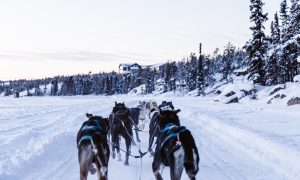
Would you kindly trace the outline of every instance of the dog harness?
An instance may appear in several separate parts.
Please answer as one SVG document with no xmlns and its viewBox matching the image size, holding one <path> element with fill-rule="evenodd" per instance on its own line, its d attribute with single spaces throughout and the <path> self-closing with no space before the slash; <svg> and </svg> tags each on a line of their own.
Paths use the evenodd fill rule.
<svg viewBox="0 0 300 180">
<path fill-rule="evenodd" d="M 82 142 L 82 141 L 86 140 L 90 140 L 90 142 L 95 135 L 100 135 L 104 134 L 104 129 L 96 119 L 89 119 L 96 123 L 96 126 L 86 125 L 83 126 L 80 131 L 95 131 L 90 135 L 83 135 L 78 142 L 78 146 L 77 144 L 78 148 Z"/>
<path fill-rule="evenodd" d="M 181 127 L 176 125 L 172 123 L 168 123 L 163 130 L 160 131 L 161 134 L 166 133 L 167 135 L 167 136 L 163 141 L 161 145 L 161 149 L 165 143 L 170 139 L 174 137 L 177 137 L 177 141 L 180 141 L 179 136 L 179 134 L 185 131 L 186 131 L 188 130 L 184 127 Z M 180 129 L 178 130 L 180 131 L 172 131 L 175 127 Z"/>
</svg>

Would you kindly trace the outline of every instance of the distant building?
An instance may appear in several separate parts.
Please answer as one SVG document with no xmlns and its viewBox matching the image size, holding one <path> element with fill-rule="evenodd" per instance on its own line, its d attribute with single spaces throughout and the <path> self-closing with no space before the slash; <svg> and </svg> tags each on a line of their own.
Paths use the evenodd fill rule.
<svg viewBox="0 0 300 180">
<path fill-rule="evenodd" d="M 132 64 L 120 64 L 119 67 L 119 73 L 129 74 L 127 73 L 132 74 L 137 72 L 139 72 L 137 71 L 142 69 L 142 66 L 138 65 L 140 64 L 134 63 Z"/>
<path fill-rule="evenodd" d="M 138 72 L 140 70 L 142 71 L 148 68 L 152 70 L 154 70 L 159 71 L 162 66 L 163 68 L 164 63 L 157 64 L 151 65 L 140 65 L 136 63 L 131 63 L 133 64 L 120 64 L 119 67 L 119 73 L 128 74 L 134 74 Z"/>
</svg>

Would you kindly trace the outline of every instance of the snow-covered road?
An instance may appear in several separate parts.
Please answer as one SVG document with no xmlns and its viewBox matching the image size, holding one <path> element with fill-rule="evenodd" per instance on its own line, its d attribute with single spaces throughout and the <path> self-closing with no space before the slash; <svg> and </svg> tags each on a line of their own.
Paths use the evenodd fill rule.
<svg viewBox="0 0 300 180">
<path fill-rule="evenodd" d="M 299 106 L 287 107 L 280 105 L 267 105 L 257 102 L 245 102 L 241 104 L 226 105 L 215 102 L 210 98 L 174 97 L 134 97 L 116 96 L 112 97 L 90 96 L 83 97 L 32 97 L 16 99 L 8 98 L 0 98 L 0 180 L 21 180 L 26 179 L 31 180 L 35 179 L 68 180 L 79 179 L 79 168 L 77 160 L 76 133 L 85 119 L 84 114 L 88 112 L 108 117 L 115 100 L 124 101 L 129 107 L 137 105 L 138 100 L 144 99 L 146 100 L 153 99 L 159 102 L 163 100 L 172 100 L 176 108 L 183 110 L 179 115 L 183 124 L 191 130 L 196 140 L 200 154 L 200 171 L 197 178 L 206 180 L 247 179 L 300 179 L 300 117 Z M 152 158 L 147 156 L 143 159 L 142 168 L 140 159 L 130 159 L 130 166 L 124 166 L 122 162 L 110 159 L 109 168 L 109 179 L 138 179 L 142 169 L 142 180 L 154 179 L 151 169 Z M 142 149 L 147 150 L 148 133 L 141 133 Z M 169 179 L 168 167 L 163 170 L 164 179 Z M 132 147 L 133 154 L 137 152 L 137 147 Z M 188 179 L 184 172 L 183 179 Z M 89 179 L 96 179 L 95 175 Z"/>
</svg>

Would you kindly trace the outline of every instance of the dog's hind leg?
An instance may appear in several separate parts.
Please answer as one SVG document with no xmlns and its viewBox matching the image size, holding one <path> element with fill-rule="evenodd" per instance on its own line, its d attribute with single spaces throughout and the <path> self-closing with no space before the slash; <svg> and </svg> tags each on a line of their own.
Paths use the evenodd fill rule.
<svg viewBox="0 0 300 180">
<path fill-rule="evenodd" d="M 111 135 L 112 145 L 112 157 L 114 160 L 116 156 L 116 152 L 115 152 L 117 148 L 117 150 L 118 154 L 119 152 L 119 140 L 120 142 L 119 137 L 117 132 L 117 128 L 115 127 L 113 128 L 112 129 Z"/>
<path fill-rule="evenodd" d="M 149 143 L 148 147 L 148 151 L 152 156 L 154 154 L 152 149 L 152 145 L 154 140 L 154 132 L 152 127 L 150 125 L 149 132 L 149 140 L 148 144 Z"/>
<path fill-rule="evenodd" d="M 197 179 L 195 177 L 199 170 L 198 163 L 199 165 L 199 160 L 200 160 L 197 148 L 194 140 L 190 132 L 185 132 L 180 135 L 180 139 L 182 139 L 182 143 L 185 153 L 184 165 L 186 172 L 191 180 Z"/>
<path fill-rule="evenodd" d="M 171 153 L 169 157 L 170 163 L 170 170 L 171 180 L 180 180 L 183 171 L 184 165 L 184 157 L 185 155 L 184 150 L 182 146 L 180 146 L 179 149 L 175 150 L 172 154 Z"/>
<path fill-rule="evenodd" d="M 119 136 L 118 139 L 116 143 L 117 157 L 118 155 L 117 159 L 118 161 L 122 161 L 120 150 L 120 140 L 121 140 Z"/>
<path fill-rule="evenodd" d="M 103 161 L 104 159 L 100 157 L 104 155 L 99 156 L 98 154 L 98 161 L 96 162 L 97 170 L 97 175 L 99 180 L 107 180 L 108 171 L 107 164 Z M 100 163 L 99 161 L 101 161 L 101 165 Z"/>
<path fill-rule="evenodd" d="M 126 156 L 125 160 L 124 165 L 129 165 L 129 156 L 131 153 L 131 141 L 130 137 L 126 137 L 128 138 L 125 138 L 126 150 Z"/>
<path fill-rule="evenodd" d="M 87 178 L 90 166 L 92 164 L 93 154 L 92 148 L 91 145 L 87 145 L 89 146 L 80 147 L 78 153 L 79 162 L 80 168 L 80 180 L 87 180 Z"/>
<path fill-rule="evenodd" d="M 153 160 L 152 165 L 152 170 L 154 175 L 156 179 L 157 180 L 163 180 L 162 175 L 161 177 L 160 171 L 161 159 L 159 150 L 156 149 Z"/>
<path fill-rule="evenodd" d="M 80 167 L 80 180 L 87 180 L 88 173 L 88 169 L 85 167 Z"/>
</svg>

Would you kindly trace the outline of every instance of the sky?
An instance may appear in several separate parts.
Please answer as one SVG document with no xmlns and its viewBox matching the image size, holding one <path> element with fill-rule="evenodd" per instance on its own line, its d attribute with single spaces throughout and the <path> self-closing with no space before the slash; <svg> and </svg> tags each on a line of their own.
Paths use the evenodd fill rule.
<svg viewBox="0 0 300 180">
<path fill-rule="evenodd" d="M 171 60 L 180 60 L 189 56 L 191 52 L 197 53 L 200 41 L 203 45 L 203 52 L 207 54 L 212 53 L 215 48 L 222 49 L 229 41 L 240 48 L 251 36 L 249 17 L 249 8 L 250 0 L 137 0 L 25 0 L 0 0 L 0 80 L 10 80 L 23 78 L 32 79 L 60 75 L 67 75 L 90 72 L 95 73 L 117 70 L 120 63 L 127 63 L 152 64 L 164 62 Z M 273 15 L 279 8 L 280 0 L 266 0 L 264 10 L 269 13 L 269 18 L 273 20 Z M 265 28 L 270 28 L 268 23 Z"/>
</svg>

